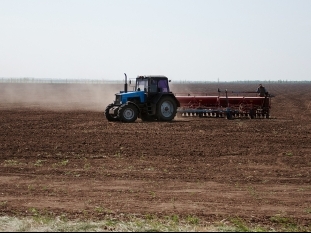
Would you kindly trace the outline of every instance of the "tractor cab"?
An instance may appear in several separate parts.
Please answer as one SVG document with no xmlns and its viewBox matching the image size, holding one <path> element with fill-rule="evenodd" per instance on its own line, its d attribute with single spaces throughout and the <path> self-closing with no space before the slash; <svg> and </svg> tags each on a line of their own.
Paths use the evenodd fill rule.
<svg viewBox="0 0 311 233">
<path fill-rule="evenodd" d="M 168 78 L 164 76 L 139 76 L 136 78 L 136 82 L 135 91 L 144 91 L 144 92 L 149 94 L 164 93 L 170 92 L 168 82 L 171 80 L 168 80 Z"/>
</svg>

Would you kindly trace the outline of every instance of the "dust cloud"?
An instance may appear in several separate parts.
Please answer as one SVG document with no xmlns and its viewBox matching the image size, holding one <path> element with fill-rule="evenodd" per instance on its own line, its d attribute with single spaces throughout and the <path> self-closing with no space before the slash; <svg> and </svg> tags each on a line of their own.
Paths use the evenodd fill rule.
<svg viewBox="0 0 311 233">
<path fill-rule="evenodd" d="M 115 94 L 123 90 L 124 86 L 121 84 L 41 84 L 33 83 L 29 84 L 21 83 L 0 83 L 0 109 L 13 108 L 33 108 L 51 110 L 59 110 L 63 111 L 66 110 L 70 111 L 75 110 L 86 110 L 103 112 L 108 104 L 112 103 L 115 98 Z"/>
</svg>

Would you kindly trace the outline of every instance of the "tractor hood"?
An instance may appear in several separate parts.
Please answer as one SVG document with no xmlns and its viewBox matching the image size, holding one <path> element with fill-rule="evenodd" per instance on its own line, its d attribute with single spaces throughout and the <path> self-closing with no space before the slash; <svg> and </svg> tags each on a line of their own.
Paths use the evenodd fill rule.
<svg viewBox="0 0 311 233">
<path fill-rule="evenodd" d="M 117 94 L 116 95 L 116 99 L 115 104 L 118 105 L 124 104 L 129 101 L 139 100 L 139 102 L 144 102 L 145 98 L 145 94 L 144 91 L 133 91 L 131 92 L 121 92 Z"/>
</svg>

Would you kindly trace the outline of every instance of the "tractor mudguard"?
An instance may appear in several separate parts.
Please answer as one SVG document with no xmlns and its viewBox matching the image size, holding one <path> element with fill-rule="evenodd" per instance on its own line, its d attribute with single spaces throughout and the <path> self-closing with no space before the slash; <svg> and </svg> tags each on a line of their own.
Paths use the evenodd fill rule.
<svg viewBox="0 0 311 233">
<path fill-rule="evenodd" d="M 124 104 L 128 105 L 129 104 L 134 104 L 132 105 L 136 106 L 137 110 L 138 110 L 138 114 L 139 114 L 141 110 L 139 106 L 134 102 L 130 101 L 128 101 Z"/>
<path fill-rule="evenodd" d="M 175 100 L 177 108 L 178 107 L 180 107 L 180 103 L 179 102 L 175 96 L 174 94 L 170 93 L 159 93 L 159 94 L 155 96 L 152 100 L 153 103 L 156 104 L 158 103 L 160 99 L 164 96 L 169 96 L 173 98 Z"/>
</svg>

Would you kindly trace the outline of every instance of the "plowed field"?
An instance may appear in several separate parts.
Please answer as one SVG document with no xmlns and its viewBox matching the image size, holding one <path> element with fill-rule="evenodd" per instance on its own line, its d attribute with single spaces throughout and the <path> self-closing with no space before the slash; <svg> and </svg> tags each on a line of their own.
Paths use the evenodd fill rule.
<svg viewBox="0 0 311 233">
<path fill-rule="evenodd" d="M 253 223 L 274 224 L 283 218 L 310 227 L 311 218 L 311 83 L 265 83 L 269 92 L 276 96 L 272 99 L 271 119 L 257 119 L 241 118 L 230 120 L 219 118 L 176 117 L 172 122 L 143 122 L 139 119 L 134 123 L 108 122 L 103 113 L 106 106 L 114 100 L 114 94 L 123 89 L 123 85 L 51 84 L 12 84 L 0 84 L 0 214 L 12 216 L 30 216 L 37 212 L 74 219 L 78 218 L 101 219 L 107 214 L 119 216 L 133 215 L 138 216 L 194 216 L 203 221 L 213 222 L 234 217 L 239 217 Z M 204 92 L 212 94 L 218 89 L 254 91 L 258 85 L 245 83 L 171 84 L 172 91 L 176 93 L 186 93 Z"/>
</svg>

